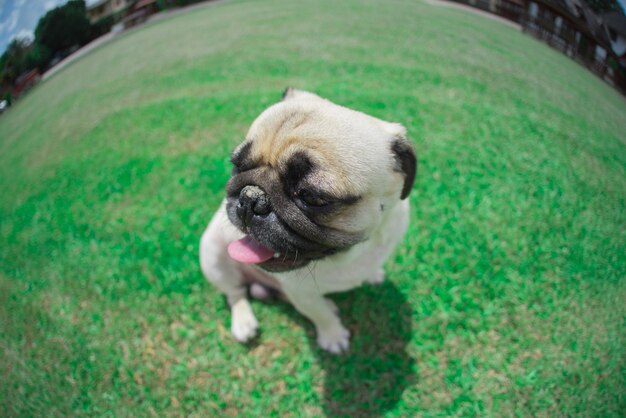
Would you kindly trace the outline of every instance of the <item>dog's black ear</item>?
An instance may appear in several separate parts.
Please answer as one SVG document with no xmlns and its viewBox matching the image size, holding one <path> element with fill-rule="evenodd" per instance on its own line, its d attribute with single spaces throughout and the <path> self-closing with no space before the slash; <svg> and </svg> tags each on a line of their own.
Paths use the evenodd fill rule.
<svg viewBox="0 0 626 418">
<path fill-rule="evenodd" d="M 282 95 L 281 100 L 282 101 L 286 100 L 290 98 L 290 96 L 293 96 L 296 89 L 295 89 L 292 87 L 288 87 L 283 91 Z"/>
<path fill-rule="evenodd" d="M 297 98 L 316 99 L 322 99 L 313 93 L 302 90 L 297 89 L 293 87 L 288 87 L 283 91 L 281 101 L 284 101 Z"/>
<path fill-rule="evenodd" d="M 395 170 L 404 174 L 404 182 L 400 197 L 402 201 L 407 198 L 411 191 L 415 180 L 417 168 L 417 159 L 415 151 L 412 145 L 404 135 L 398 135 L 392 140 L 391 149 L 396 162 Z"/>
</svg>

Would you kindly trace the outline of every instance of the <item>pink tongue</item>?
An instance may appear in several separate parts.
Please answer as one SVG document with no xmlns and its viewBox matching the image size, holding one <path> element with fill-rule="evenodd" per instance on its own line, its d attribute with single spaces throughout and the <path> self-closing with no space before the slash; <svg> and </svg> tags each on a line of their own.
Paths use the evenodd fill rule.
<svg viewBox="0 0 626 418">
<path fill-rule="evenodd" d="M 245 263 L 261 263 L 273 257 L 274 253 L 273 251 L 261 245 L 255 241 L 249 236 L 247 236 L 242 239 L 233 242 L 228 245 L 227 250 L 231 258 L 237 261 Z"/>
</svg>

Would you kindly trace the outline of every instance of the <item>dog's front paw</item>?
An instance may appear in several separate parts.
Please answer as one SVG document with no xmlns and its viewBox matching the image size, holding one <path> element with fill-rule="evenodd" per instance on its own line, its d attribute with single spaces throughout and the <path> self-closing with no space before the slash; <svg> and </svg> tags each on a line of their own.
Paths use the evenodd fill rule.
<svg viewBox="0 0 626 418">
<path fill-rule="evenodd" d="M 255 316 L 247 299 L 240 299 L 231 307 L 231 332 L 237 341 L 244 343 L 250 340 L 256 336 L 259 325 Z"/>
<path fill-rule="evenodd" d="M 317 342 L 320 347 L 325 350 L 335 354 L 339 354 L 342 352 L 347 351 L 349 344 L 350 332 L 341 325 L 341 322 L 327 328 L 317 330 Z"/>
<path fill-rule="evenodd" d="M 367 282 L 371 284 L 380 284 L 384 282 L 386 275 L 384 271 L 383 270 L 379 270 L 374 276 L 374 277 L 368 279 Z"/>
</svg>

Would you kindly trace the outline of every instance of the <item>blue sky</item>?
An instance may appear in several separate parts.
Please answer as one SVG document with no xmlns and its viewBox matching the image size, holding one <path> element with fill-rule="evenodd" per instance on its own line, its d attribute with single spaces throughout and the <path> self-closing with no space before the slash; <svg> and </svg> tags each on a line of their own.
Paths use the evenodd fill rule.
<svg viewBox="0 0 626 418">
<path fill-rule="evenodd" d="M 0 54 L 4 52 L 11 39 L 15 37 L 32 36 L 35 28 L 40 17 L 44 15 L 49 10 L 59 5 L 63 4 L 68 0 L 0 0 Z M 95 3 L 95 0 L 87 0 L 87 4 Z"/>
</svg>

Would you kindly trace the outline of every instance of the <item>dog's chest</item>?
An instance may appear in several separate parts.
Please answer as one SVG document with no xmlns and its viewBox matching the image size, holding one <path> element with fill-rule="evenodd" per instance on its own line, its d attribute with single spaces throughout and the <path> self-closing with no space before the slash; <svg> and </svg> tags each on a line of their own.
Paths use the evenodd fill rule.
<svg viewBox="0 0 626 418">
<path fill-rule="evenodd" d="M 382 266 L 402 235 L 399 231 L 391 230 L 376 239 L 361 244 L 338 257 L 313 263 L 302 269 L 279 274 L 275 276 L 282 285 L 297 283 L 304 287 L 311 286 L 323 294 L 350 290 L 361 285 L 365 282 L 377 282 L 382 274 Z M 401 225 L 400 231 L 404 225 Z"/>
<path fill-rule="evenodd" d="M 382 268 L 384 263 L 403 236 L 408 226 L 409 216 L 409 202 L 405 200 L 396 206 L 378 228 L 379 232 L 366 241 L 355 246 L 345 253 L 326 259 L 312 263 L 301 269 L 280 273 L 273 275 L 283 287 L 308 289 L 324 294 L 349 290 L 359 286 L 366 282 L 376 282 L 381 281 L 383 273 Z"/>
<path fill-rule="evenodd" d="M 358 249 L 355 254 L 347 254 L 346 259 L 340 259 L 336 262 L 332 262 L 325 265 L 317 271 L 316 279 L 320 290 L 324 293 L 343 291 L 351 289 L 361 285 L 366 281 L 371 282 L 376 280 L 378 274 L 382 273 L 382 267 L 386 259 L 395 246 L 395 242 L 388 242 L 371 242 Z"/>
</svg>

